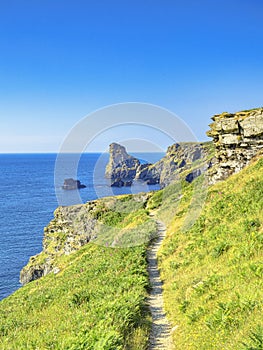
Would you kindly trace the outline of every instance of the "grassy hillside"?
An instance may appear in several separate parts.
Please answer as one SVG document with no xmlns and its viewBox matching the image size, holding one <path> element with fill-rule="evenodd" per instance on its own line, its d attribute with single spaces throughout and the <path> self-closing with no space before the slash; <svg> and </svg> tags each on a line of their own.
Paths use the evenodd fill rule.
<svg viewBox="0 0 263 350">
<path fill-rule="evenodd" d="M 263 158 L 229 179 L 210 188 L 208 192 L 206 203 L 198 220 L 188 231 L 181 230 L 189 205 L 193 186 L 186 186 L 183 190 L 184 195 L 181 201 L 176 188 L 164 200 L 161 205 L 159 214 L 169 225 L 168 236 L 159 254 L 162 277 L 165 281 L 164 288 L 165 303 L 169 318 L 174 326 L 173 335 L 174 343 L 178 349 L 228 350 L 239 349 L 256 350 L 263 349 L 263 326 L 262 315 L 263 293 Z M 157 194 L 150 200 L 158 205 Z M 174 215 L 164 215 L 172 211 Z"/>
<path fill-rule="evenodd" d="M 103 230 L 106 226 L 102 224 L 102 232 L 98 233 L 98 244 L 88 244 L 78 251 L 67 256 L 59 256 L 56 261 L 56 265 L 61 271 L 57 274 L 51 274 L 28 284 L 0 303 L 0 349 L 6 350 L 27 349 L 64 349 L 77 350 L 84 349 L 91 350 L 146 349 L 150 326 L 150 317 L 146 305 L 147 290 L 149 286 L 147 271 L 146 252 L 146 243 L 156 231 L 155 223 L 149 218 L 147 210 L 135 203 L 132 196 L 122 196 L 114 200 L 115 209 L 119 206 L 126 209 L 126 216 L 122 212 L 106 210 L 104 206 L 98 213 L 101 223 L 106 224 L 111 233 L 104 239 Z M 108 246 L 117 238 L 112 235 L 118 227 L 118 238 L 124 246 L 125 241 L 129 246 L 130 242 L 129 236 L 133 236 L 136 229 L 138 233 L 137 237 L 143 241 L 143 245 L 127 248 L 113 248 Z"/>
<path fill-rule="evenodd" d="M 146 303 L 146 298 L 149 287 L 146 256 L 147 242 L 154 237 L 156 230 L 155 222 L 149 218 L 149 212 L 154 210 L 159 218 L 165 222 L 168 228 L 166 239 L 159 254 L 159 261 L 164 282 L 164 295 L 167 314 L 173 325 L 173 339 L 176 348 L 182 350 L 263 350 L 263 323 L 262 319 L 263 289 L 263 159 L 261 158 L 238 174 L 223 182 L 209 188 L 206 194 L 204 177 L 200 177 L 190 184 L 184 182 L 172 184 L 163 190 L 148 195 L 142 205 L 133 196 L 124 196 L 98 201 L 98 206 L 92 215 L 102 223 L 96 240 L 68 256 L 62 255 L 56 258 L 56 265 L 60 271 L 28 284 L 0 303 L 0 350 L 23 349 L 114 350 L 146 350 L 151 325 Z M 137 241 L 140 245 L 134 246 Z"/>
</svg>

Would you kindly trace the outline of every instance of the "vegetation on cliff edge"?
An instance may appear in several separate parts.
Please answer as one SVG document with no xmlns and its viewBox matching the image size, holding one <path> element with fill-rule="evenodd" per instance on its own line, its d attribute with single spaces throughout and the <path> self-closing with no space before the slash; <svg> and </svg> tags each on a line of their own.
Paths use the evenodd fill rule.
<svg viewBox="0 0 263 350">
<path fill-rule="evenodd" d="M 263 161 L 262 158 L 238 174 L 231 177 L 227 180 L 211 187 L 208 192 L 206 203 L 199 218 L 191 229 L 186 232 L 181 229 L 190 201 L 191 186 L 185 187 L 183 199 L 174 211 L 174 215 L 169 224 L 167 238 L 159 254 L 159 259 L 161 270 L 161 275 L 164 281 L 164 296 L 167 313 L 174 327 L 173 338 L 178 349 L 216 350 L 220 349 L 229 350 L 250 349 L 259 350 L 263 348 L 262 308 L 263 304 Z M 171 200 L 164 212 L 169 212 L 175 205 Z M 162 205 L 159 214 L 164 218 Z"/>
<path fill-rule="evenodd" d="M 146 304 L 147 291 L 149 287 L 146 256 L 147 242 L 156 229 L 156 223 L 148 217 L 148 211 L 135 203 L 132 196 L 120 196 L 113 205 L 124 207 L 129 210 L 129 215 L 108 210 L 104 206 L 98 214 L 101 221 L 109 227 L 120 227 L 122 248 L 109 247 L 114 239 L 113 232 L 104 241 L 102 233 L 98 233 L 99 244 L 89 243 L 76 252 L 69 255 L 57 256 L 56 263 L 60 271 L 58 274 L 51 273 L 45 277 L 30 283 L 0 302 L 0 348 L 4 350 L 25 349 L 58 349 L 79 350 L 83 349 L 92 350 L 115 350 L 126 349 L 143 350 L 147 348 L 150 326 L 150 316 Z M 144 244 L 128 248 L 123 243 L 130 243 L 129 236 L 134 234 L 136 228 L 140 239 L 145 235 Z"/>
</svg>

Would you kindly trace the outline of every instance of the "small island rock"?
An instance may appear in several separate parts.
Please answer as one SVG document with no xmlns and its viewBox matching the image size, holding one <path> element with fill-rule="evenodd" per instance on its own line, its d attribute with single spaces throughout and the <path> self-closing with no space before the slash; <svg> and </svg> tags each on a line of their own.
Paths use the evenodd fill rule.
<svg viewBox="0 0 263 350">
<path fill-rule="evenodd" d="M 69 178 L 64 180 L 64 185 L 63 183 L 62 189 L 67 190 L 74 190 L 84 188 L 86 188 L 87 187 L 78 180 L 74 180 L 73 178 Z"/>
</svg>

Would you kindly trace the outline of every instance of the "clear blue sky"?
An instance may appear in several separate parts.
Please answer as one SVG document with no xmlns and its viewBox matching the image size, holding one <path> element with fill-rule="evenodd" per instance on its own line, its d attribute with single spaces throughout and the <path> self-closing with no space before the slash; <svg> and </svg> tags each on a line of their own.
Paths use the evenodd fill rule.
<svg viewBox="0 0 263 350">
<path fill-rule="evenodd" d="M 106 105 L 131 101 L 152 103 L 171 110 L 183 119 L 193 130 L 199 140 L 205 140 L 211 115 L 225 111 L 235 111 L 263 105 L 263 0 L 106 0 L 102 1 L 76 0 L 2 0 L 0 6 L 0 152 L 56 152 L 71 127 L 87 114 Z"/>
</svg>

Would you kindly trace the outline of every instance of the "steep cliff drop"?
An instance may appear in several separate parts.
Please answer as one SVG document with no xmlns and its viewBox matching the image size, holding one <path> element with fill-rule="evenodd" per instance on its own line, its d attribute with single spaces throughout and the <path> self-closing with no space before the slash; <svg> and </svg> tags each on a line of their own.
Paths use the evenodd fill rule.
<svg viewBox="0 0 263 350">
<path fill-rule="evenodd" d="M 109 149 L 110 159 L 106 169 L 105 176 L 111 179 L 111 186 L 119 187 L 126 186 L 131 186 L 134 180 L 140 181 L 149 185 L 160 184 L 161 189 L 165 187 L 176 180 L 184 179 L 188 182 L 192 182 L 197 177 L 204 173 L 211 165 L 211 149 L 213 149 L 212 143 L 198 143 L 190 142 L 188 143 L 174 144 L 168 148 L 165 156 L 154 164 L 140 164 L 140 161 L 136 158 L 128 154 L 125 147 L 115 143 L 111 144 Z"/>
<path fill-rule="evenodd" d="M 140 165 L 140 161 L 136 158 L 132 156 L 127 153 L 125 147 L 116 143 L 112 143 L 109 148 L 109 152 L 110 156 L 109 162 L 106 168 L 105 176 L 111 179 L 111 186 L 116 187 L 131 186 L 136 174 L 137 169 Z"/>
</svg>

